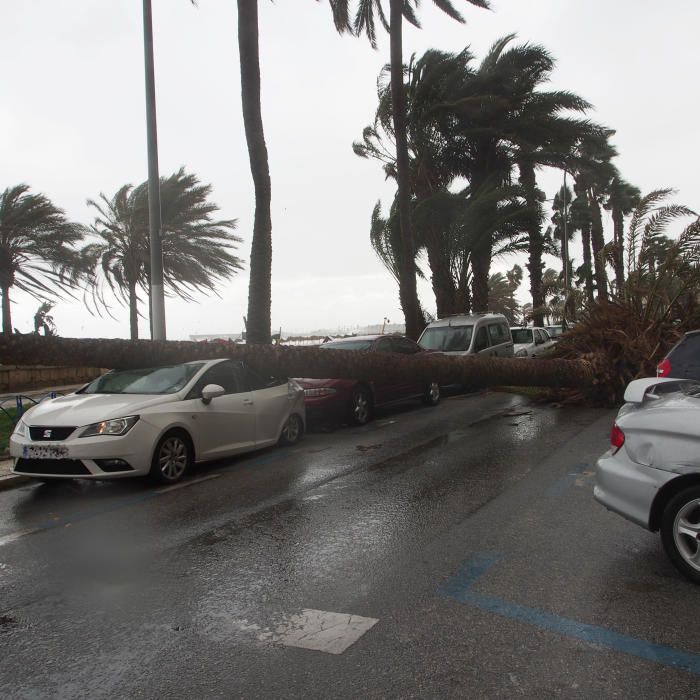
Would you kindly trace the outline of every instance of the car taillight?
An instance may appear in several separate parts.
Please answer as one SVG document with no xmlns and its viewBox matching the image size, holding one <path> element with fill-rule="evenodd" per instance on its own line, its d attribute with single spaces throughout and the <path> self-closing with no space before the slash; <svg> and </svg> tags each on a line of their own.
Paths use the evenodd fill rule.
<svg viewBox="0 0 700 700">
<path fill-rule="evenodd" d="M 610 437 L 611 445 L 614 449 L 613 454 L 614 454 L 624 445 L 625 441 L 625 436 L 623 431 L 615 423 L 612 428 Z"/>
<path fill-rule="evenodd" d="M 666 377 L 670 376 L 671 370 L 671 365 L 670 360 L 666 358 L 659 362 L 657 366 L 657 377 Z"/>
</svg>

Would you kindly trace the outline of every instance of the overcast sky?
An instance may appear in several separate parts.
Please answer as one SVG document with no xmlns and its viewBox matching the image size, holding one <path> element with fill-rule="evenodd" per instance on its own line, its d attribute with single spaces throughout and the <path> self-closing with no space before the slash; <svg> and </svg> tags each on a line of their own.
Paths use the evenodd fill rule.
<svg viewBox="0 0 700 700">
<path fill-rule="evenodd" d="M 387 206 L 394 192 L 377 163 L 354 156 L 351 146 L 375 114 L 377 74 L 388 59 L 388 38 L 382 37 L 377 52 L 365 40 L 336 35 L 326 0 L 259 0 L 263 115 L 271 167 L 273 239 L 272 326 L 288 333 L 402 320 L 395 284 L 376 258 L 369 244 L 369 216 L 378 198 Z M 141 0 L 25 0 L 1 5 L 0 16 L 0 189 L 23 182 L 48 196 L 72 218 L 88 224 L 93 216 L 84 201 L 103 192 L 110 196 L 124 183 L 139 183 L 147 178 Z M 405 28 L 404 57 L 433 48 L 457 52 L 469 44 L 480 59 L 497 38 L 516 31 L 519 40 L 543 44 L 558 59 L 551 87 L 570 89 L 596 105 L 592 118 L 617 130 L 618 165 L 624 177 L 645 192 L 662 186 L 678 189 L 677 201 L 700 211 L 700 201 L 694 169 L 698 159 L 698 97 L 700 2 L 680 0 L 664 4 L 651 0 L 492 0 L 492 13 L 455 0 L 468 22 L 460 26 L 424 0 L 420 9 L 423 30 Z M 254 201 L 241 115 L 235 0 L 200 0 L 195 8 L 186 0 L 153 0 L 160 170 L 164 176 L 183 166 L 211 185 L 223 218 L 238 218 L 241 258 L 249 259 Z M 220 287 L 220 298 L 203 298 L 196 304 L 166 298 L 167 336 L 176 340 L 197 333 L 240 332 L 247 307 L 248 274 L 247 269 Z M 128 337 L 128 310 L 114 303 L 115 320 L 90 316 L 81 302 L 59 301 L 53 313 L 61 336 Z M 16 292 L 12 324 L 23 332 L 31 330 L 37 302 Z M 560 174 L 542 173 L 541 184 L 551 199 L 562 178 Z M 434 299 L 427 281 L 419 289 L 423 306 L 434 313 Z M 496 264 L 500 270 L 522 260 L 511 258 Z M 141 321 L 141 334 L 147 334 L 147 321 Z M 520 293 L 527 300 L 527 279 Z"/>
</svg>

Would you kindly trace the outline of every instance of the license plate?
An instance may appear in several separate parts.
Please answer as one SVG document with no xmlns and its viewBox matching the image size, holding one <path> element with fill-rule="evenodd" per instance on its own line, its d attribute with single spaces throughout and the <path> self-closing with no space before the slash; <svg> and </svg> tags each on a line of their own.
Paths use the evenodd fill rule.
<svg viewBox="0 0 700 700">
<path fill-rule="evenodd" d="M 63 459 L 68 457 L 69 453 L 67 446 L 59 445 L 45 444 L 38 446 L 23 446 L 22 456 L 25 458 L 34 459 Z"/>
</svg>

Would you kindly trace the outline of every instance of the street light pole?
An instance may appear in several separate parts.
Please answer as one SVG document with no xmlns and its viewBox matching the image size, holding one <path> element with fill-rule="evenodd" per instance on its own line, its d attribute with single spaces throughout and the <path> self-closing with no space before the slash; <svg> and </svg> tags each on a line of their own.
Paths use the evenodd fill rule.
<svg viewBox="0 0 700 700">
<path fill-rule="evenodd" d="M 564 168 L 564 180 L 563 195 L 564 199 L 563 216 L 563 231 L 562 250 L 563 256 L 565 296 L 564 313 L 565 317 L 568 310 L 570 291 L 569 266 L 568 243 L 567 218 L 568 218 L 567 207 L 567 185 L 566 178 L 567 172 Z"/>
<path fill-rule="evenodd" d="M 151 0 L 143 0 L 144 50 L 147 130 L 149 222 L 150 244 L 150 306 L 151 336 L 153 340 L 166 340 L 165 320 L 162 247 L 161 242 L 161 221 L 160 186 L 158 164 L 157 133 L 154 70 L 152 19 Z"/>
</svg>

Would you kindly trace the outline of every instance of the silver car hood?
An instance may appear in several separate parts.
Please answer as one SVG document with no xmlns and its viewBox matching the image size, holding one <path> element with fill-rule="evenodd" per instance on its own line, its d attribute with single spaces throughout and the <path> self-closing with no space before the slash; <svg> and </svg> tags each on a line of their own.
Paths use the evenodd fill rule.
<svg viewBox="0 0 700 700">
<path fill-rule="evenodd" d="M 155 405 L 169 403 L 179 398 L 179 394 L 152 395 L 118 394 L 71 394 L 70 395 L 44 400 L 26 413 L 24 421 L 28 426 L 80 426 L 114 418 L 118 418 L 136 414 Z"/>
</svg>

